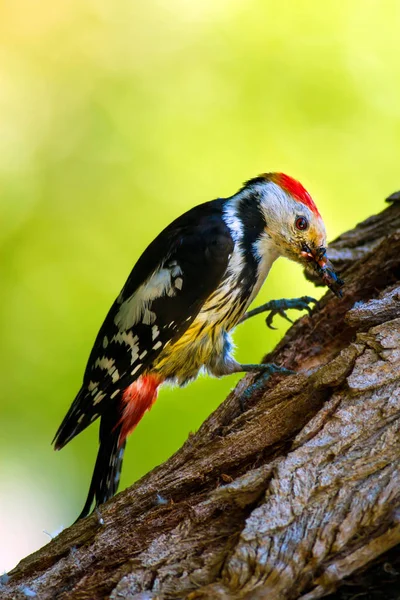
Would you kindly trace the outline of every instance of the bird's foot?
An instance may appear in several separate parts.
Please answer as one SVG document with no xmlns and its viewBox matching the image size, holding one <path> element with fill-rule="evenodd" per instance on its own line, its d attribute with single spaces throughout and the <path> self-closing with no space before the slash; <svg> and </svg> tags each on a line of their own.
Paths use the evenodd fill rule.
<svg viewBox="0 0 400 600">
<path fill-rule="evenodd" d="M 272 324 L 273 320 L 276 315 L 279 315 L 291 323 L 294 323 L 287 315 L 285 311 L 289 309 L 303 310 L 307 310 L 310 316 L 312 315 L 312 311 L 310 304 L 318 305 L 318 301 L 311 297 L 307 296 L 293 299 L 287 299 L 273 300 L 261 306 L 247 312 L 243 317 L 240 322 L 242 322 L 247 319 L 260 313 L 270 311 L 270 314 L 267 316 L 266 321 L 267 326 L 272 329 L 276 329 Z"/>
<path fill-rule="evenodd" d="M 255 392 L 263 388 L 266 381 L 274 374 L 290 375 L 295 373 L 295 372 L 284 367 L 281 367 L 272 363 L 266 363 L 264 364 L 247 364 L 241 365 L 243 372 L 259 372 L 260 374 L 256 381 L 247 388 L 239 398 L 239 404 L 242 412 L 245 412 L 247 402 Z"/>
</svg>

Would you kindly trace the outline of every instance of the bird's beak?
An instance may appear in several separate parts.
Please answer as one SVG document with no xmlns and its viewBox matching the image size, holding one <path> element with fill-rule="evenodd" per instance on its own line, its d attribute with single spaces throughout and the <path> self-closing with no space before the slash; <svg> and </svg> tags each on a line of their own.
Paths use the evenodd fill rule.
<svg viewBox="0 0 400 600">
<path fill-rule="evenodd" d="M 337 275 L 327 258 L 326 254 L 326 250 L 324 247 L 320 247 L 314 250 L 310 249 L 308 246 L 304 245 L 301 252 L 302 257 L 306 259 L 314 268 L 322 280 L 324 284 L 328 286 L 337 297 L 342 297 L 342 292 L 340 288 L 344 285 L 344 281 Z"/>
</svg>

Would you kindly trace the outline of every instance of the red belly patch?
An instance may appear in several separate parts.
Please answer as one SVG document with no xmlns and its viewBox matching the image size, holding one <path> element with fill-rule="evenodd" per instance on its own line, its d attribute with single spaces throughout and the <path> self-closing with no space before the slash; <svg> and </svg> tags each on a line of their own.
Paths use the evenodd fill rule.
<svg viewBox="0 0 400 600">
<path fill-rule="evenodd" d="M 159 385 L 162 383 L 162 379 L 156 375 L 151 374 L 141 376 L 128 387 L 124 391 L 121 400 L 123 411 L 119 424 L 122 424 L 121 435 L 120 433 L 119 444 L 121 445 L 126 438 L 135 428 L 142 418 L 145 412 L 151 408 L 157 398 Z"/>
</svg>

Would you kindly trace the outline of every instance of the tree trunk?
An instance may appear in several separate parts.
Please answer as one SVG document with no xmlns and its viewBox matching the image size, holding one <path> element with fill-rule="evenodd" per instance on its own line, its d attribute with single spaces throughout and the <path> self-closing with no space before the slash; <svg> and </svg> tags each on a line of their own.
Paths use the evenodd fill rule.
<svg viewBox="0 0 400 600">
<path fill-rule="evenodd" d="M 392 598 L 390 589 L 400 588 L 399 564 L 400 522 L 400 204 L 395 193 L 387 209 L 332 242 L 329 255 L 345 281 L 343 300 L 328 292 L 311 318 L 306 316 L 296 322 L 267 360 L 297 371 L 296 376 L 273 376 L 262 388 L 250 387 L 256 376 L 248 375 L 177 453 L 88 518 L 66 530 L 39 551 L 24 559 L 2 582 L 0 596 L 3 600 L 37 596 L 40 600 L 155 599 L 226 599 L 311 600 L 335 592 L 334 599 L 344 598 L 374 584 L 379 591 L 389 584 L 381 598 Z"/>
</svg>

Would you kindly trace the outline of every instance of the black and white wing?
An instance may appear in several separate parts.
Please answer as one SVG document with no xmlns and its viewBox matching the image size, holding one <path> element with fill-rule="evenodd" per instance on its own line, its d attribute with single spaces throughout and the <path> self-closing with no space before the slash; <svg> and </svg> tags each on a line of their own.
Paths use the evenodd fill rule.
<svg viewBox="0 0 400 600">
<path fill-rule="evenodd" d="M 134 267 L 121 293 L 111 308 L 99 332 L 89 358 L 82 387 L 55 436 L 55 447 L 60 448 L 102 414 L 114 399 L 144 371 L 148 369 L 166 344 L 179 338 L 186 330 L 197 315 L 206 300 L 218 286 L 225 273 L 234 244 L 229 230 L 222 217 L 223 200 L 215 200 L 196 207 L 186 213 L 173 222 L 149 245 Z"/>
</svg>

